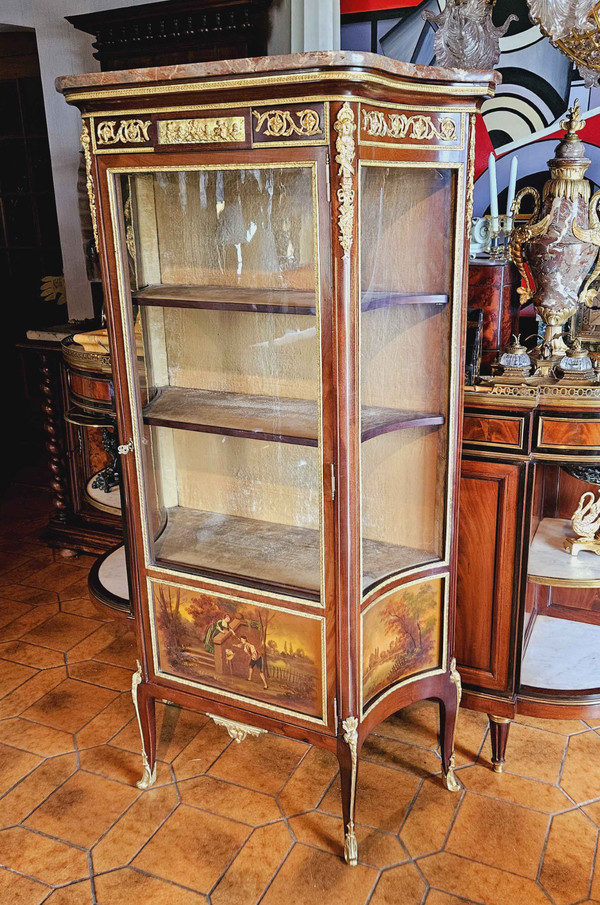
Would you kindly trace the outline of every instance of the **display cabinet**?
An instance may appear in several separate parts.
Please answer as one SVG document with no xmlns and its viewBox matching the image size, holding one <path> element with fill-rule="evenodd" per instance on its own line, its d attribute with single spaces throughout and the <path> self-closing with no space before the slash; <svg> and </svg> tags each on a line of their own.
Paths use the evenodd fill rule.
<svg viewBox="0 0 600 905">
<path fill-rule="evenodd" d="M 326 747 L 337 754 L 341 769 L 346 861 L 355 864 L 354 805 L 359 750 L 367 734 L 380 721 L 414 700 L 434 698 L 440 706 L 442 766 L 448 788 L 455 789 L 452 742 L 461 682 L 450 658 L 454 593 L 454 526 L 466 280 L 465 221 L 472 194 L 472 147 L 476 110 L 495 85 L 491 74 L 415 67 L 367 54 L 333 52 L 63 78 L 58 87 L 82 112 L 89 187 L 104 272 L 131 556 L 131 582 L 142 664 L 133 681 L 143 740 L 144 788 L 153 783 L 156 757 L 155 698 L 204 710 L 237 740 L 269 730 Z M 136 354 L 135 321 L 141 322 L 143 350 Z"/>
</svg>

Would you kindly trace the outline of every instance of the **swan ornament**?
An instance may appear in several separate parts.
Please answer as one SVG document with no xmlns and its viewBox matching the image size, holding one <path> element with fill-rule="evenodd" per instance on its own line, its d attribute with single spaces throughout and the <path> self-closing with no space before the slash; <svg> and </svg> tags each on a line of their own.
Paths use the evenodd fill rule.
<svg viewBox="0 0 600 905">
<path fill-rule="evenodd" d="M 571 520 L 572 526 L 578 537 L 584 538 L 589 540 L 593 539 L 600 528 L 600 496 L 597 500 L 593 491 L 587 491 L 581 496 L 577 510 L 574 513 Z"/>
<path fill-rule="evenodd" d="M 582 494 L 577 508 L 570 519 L 576 537 L 566 537 L 564 541 L 564 549 L 573 556 L 577 556 L 580 551 L 587 551 L 600 555 L 600 539 L 597 535 L 600 530 L 600 495 L 597 500 L 593 491 L 587 491 Z"/>
</svg>

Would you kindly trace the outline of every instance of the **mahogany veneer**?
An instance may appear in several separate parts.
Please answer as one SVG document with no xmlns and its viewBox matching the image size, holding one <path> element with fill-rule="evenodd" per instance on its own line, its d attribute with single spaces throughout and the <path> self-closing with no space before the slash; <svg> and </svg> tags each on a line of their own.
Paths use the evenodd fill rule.
<svg viewBox="0 0 600 905">
<path fill-rule="evenodd" d="M 540 662 L 540 675 L 548 675 L 548 655 L 556 658 L 556 675 L 563 675 L 565 662 L 585 656 L 585 650 L 559 652 L 562 619 L 585 624 L 600 624 L 600 576 L 597 557 L 587 552 L 574 559 L 562 548 L 562 537 L 572 533 L 570 519 L 584 490 L 598 491 L 598 487 L 567 473 L 565 467 L 600 464 L 600 400 L 563 397 L 559 399 L 500 397 L 491 392 L 467 391 L 466 396 L 460 506 L 456 640 L 457 661 L 465 683 L 465 705 L 490 714 L 493 763 L 498 772 L 502 770 L 511 719 L 520 713 L 547 718 L 596 717 L 600 716 L 600 673 L 596 687 L 583 690 L 576 676 L 534 685 L 521 682 L 522 663 L 527 662 L 527 676 L 535 674 L 535 662 Z M 536 621 L 538 616 L 553 617 L 556 652 L 546 655 L 536 647 Z"/>
<path fill-rule="evenodd" d="M 538 433 L 539 438 L 537 444 L 538 448 L 548 447 L 556 451 L 566 448 L 580 448 L 584 451 L 600 447 L 600 418 L 590 419 L 583 416 L 579 417 L 551 417 L 540 413 Z"/>
</svg>

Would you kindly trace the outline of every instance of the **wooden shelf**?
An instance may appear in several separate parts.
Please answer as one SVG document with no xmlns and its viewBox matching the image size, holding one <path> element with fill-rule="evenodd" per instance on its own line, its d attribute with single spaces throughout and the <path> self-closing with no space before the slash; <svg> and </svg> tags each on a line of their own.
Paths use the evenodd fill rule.
<svg viewBox="0 0 600 905">
<path fill-rule="evenodd" d="M 314 292 L 298 290 L 272 290 L 251 288 L 233 287 L 158 284 L 150 286 L 133 293 L 133 301 L 138 304 L 155 306 L 270 313 L 286 313 L 306 315 L 314 315 L 316 311 Z"/>
<path fill-rule="evenodd" d="M 600 587 L 600 556 L 590 551 L 580 552 L 576 557 L 564 550 L 564 542 L 567 537 L 575 536 L 569 519 L 544 518 L 539 525 L 531 545 L 529 554 L 528 579 L 532 583 L 552 586 L 579 587 Z"/>
<path fill-rule="evenodd" d="M 411 305 L 429 305 L 442 306 L 448 304 L 449 298 L 447 294 L 407 293 L 396 293 L 385 290 L 371 291 L 368 290 L 361 293 L 361 311 L 368 311 L 381 308 L 390 308 Z"/>
<path fill-rule="evenodd" d="M 254 439 L 258 439 L 316 447 L 317 442 L 318 411 L 316 401 L 175 387 L 162 387 L 144 411 L 144 423 L 154 425 Z M 413 412 L 364 405 L 362 412 L 362 440 L 366 441 L 381 434 L 408 428 L 440 425 L 444 423 L 444 416 L 440 414 Z"/>
<path fill-rule="evenodd" d="M 166 527 L 155 543 L 156 561 L 160 564 L 196 569 L 208 576 L 246 582 L 263 589 L 282 590 L 312 599 L 318 599 L 320 590 L 320 570 L 319 531 L 311 529 L 193 509 L 175 507 L 168 510 Z M 364 539 L 363 544 L 363 584 L 366 589 L 382 578 L 405 568 L 435 560 L 435 555 L 425 551 Z"/>
<path fill-rule="evenodd" d="M 136 304 L 153 306 L 253 312 L 316 315 L 315 294 L 310 291 L 286 289 L 274 290 L 238 287 L 157 284 L 146 287 L 133 293 L 132 298 Z M 362 291 L 361 304 L 362 311 L 419 304 L 444 305 L 448 303 L 448 296 L 444 294 L 402 294 L 384 290 Z"/>
</svg>

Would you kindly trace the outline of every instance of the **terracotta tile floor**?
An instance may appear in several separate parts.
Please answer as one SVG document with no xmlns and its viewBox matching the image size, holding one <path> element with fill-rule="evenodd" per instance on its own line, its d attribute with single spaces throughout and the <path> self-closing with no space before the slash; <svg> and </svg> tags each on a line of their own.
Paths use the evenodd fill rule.
<svg viewBox="0 0 600 905">
<path fill-rule="evenodd" d="M 341 859 L 342 832 L 336 758 L 295 741 L 268 736 L 238 745 L 204 716 L 159 704 L 159 767 L 156 787 L 140 794 L 134 785 L 141 772 L 138 735 L 129 690 L 136 655 L 133 635 L 92 608 L 84 588 L 91 559 L 59 560 L 36 538 L 48 515 L 45 499 L 21 488 L 2 503 L 0 537 L 0 904 L 5 905 L 257 905 L 466 905 L 526 905 L 600 902 L 600 859 L 596 859 L 600 813 L 600 722 L 526 720 L 512 726 L 505 775 L 497 776 L 490 769 L 487 718 L 468 711 L 461 712 L 457 742 L 458 775 L 464 790 L 455 795 L 442 788 L 436 740 L 436 708 L 428 703 L 411 707 L 379 727 L 365 744 L 359 772 L 358 820 L 359 866 L 349 870 Z"/>
</svg>

